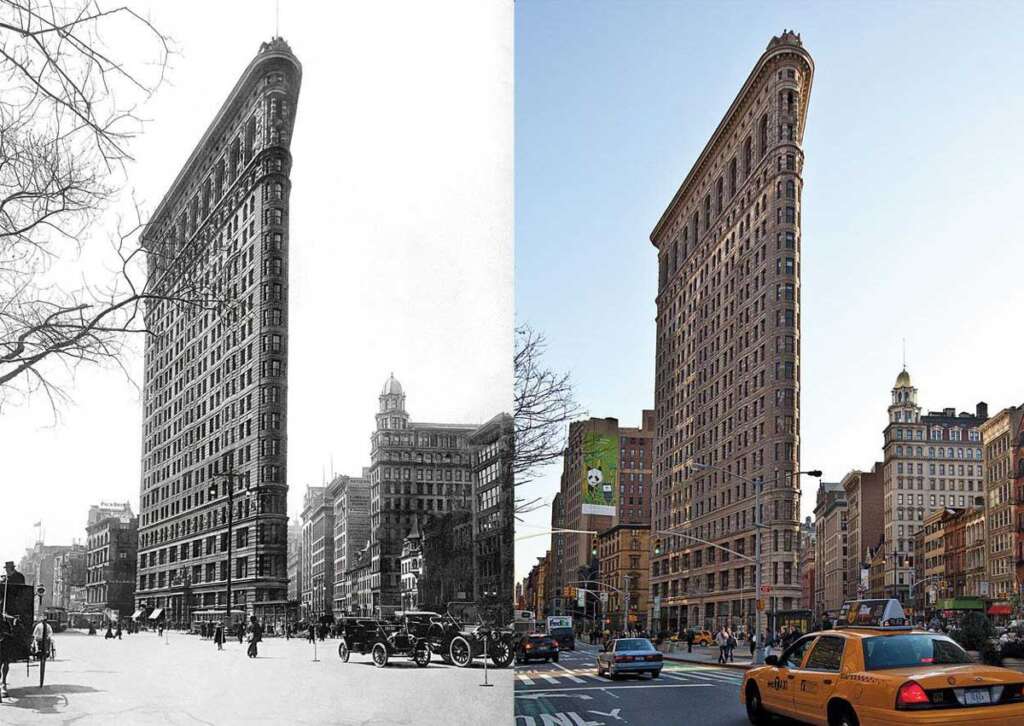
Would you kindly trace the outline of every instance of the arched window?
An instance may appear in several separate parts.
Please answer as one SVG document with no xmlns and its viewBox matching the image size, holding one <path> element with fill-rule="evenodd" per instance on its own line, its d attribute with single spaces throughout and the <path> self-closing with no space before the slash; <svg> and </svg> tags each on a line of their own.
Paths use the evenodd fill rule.
<svg viewBox="0 0 1024 726">
<path fill-rule="evenodd" d="M 795 199 L 795 182 L 792 180 L 786 180 L 786 199 Z"/>
<path fill-rule="evenodd" d="M 768 116 L 766 114 L 761 117 L 759 125 L 759 139 L 760 141 L 759 156 L 762 157 L 768 152 Z"/>
</svg>

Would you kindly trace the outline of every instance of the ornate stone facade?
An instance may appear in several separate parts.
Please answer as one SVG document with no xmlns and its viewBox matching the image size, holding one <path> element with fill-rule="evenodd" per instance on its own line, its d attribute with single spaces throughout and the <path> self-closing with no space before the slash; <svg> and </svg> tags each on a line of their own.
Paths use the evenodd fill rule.
<svg viewBox="0 0 1024 726">
<path fill-rule="evenodd" d="M 164 609 L 171 622 L 187 623 L 196 611 L 225 607 L 227 572 L 233 573 L 233 605 L 268 621 L 282 619 L 286 600 L 286 448 L 288 240 L 290 141 L 301 78 L 301 65 L 281 38 L 262 44 L 156 210 L 142 237 L 153 291 L 166 297 L 147 306 L 143 405 L 144 409 L 137 604 Z M 228 479 L 223 473 L 233 474 L 234 546 L 228 561 Z"/>
<path fill-rule="evenodd" d="M 695 470 L 686 463 L 692 460 L 764 483 L 764 584 L 772 587 L 768 608 L 782 610 L 797 607 L 801 593 L 797 560 L 800 501 L 799 471 L 800 227 L 803 156 L 802 144 L 814 66 L 798 35 L 787 31 L 770 42 L 650 236 L 658 252 L 657 334 L 655 397 L 656 421 L 652 529 L 677 531 L 747 553 L 754 552 L 754 492 L 751 484 L 717 470 Z M 652 558 L 652 594 L 661 596 L 661 627 L 749 621 L 754 613 L 754 568 L 747 560 L 722 558 L 722 551 L 675 536 L 662 536 L 663 554 Z"/>
</svg>

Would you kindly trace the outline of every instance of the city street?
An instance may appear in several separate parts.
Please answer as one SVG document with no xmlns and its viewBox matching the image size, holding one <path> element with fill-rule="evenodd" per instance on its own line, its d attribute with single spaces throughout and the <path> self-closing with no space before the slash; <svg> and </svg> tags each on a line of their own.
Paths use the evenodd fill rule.
<svg viewBox="0 0 1024 726">
<path fill-rule="evenodd" d="M 666 661 L 660 678 L 629 676 L 616 680 L 596 675 L 596 648 L 577 641 L 577 651 L 561 653 L 559 663 L 530 663 L 516 667 L 515 688 L 516 726 L 591 726 L 632 724 L 636 726 L 655 723 L 736 726 L 749 723 L 738 697 L 743 670 L 706 665 Z"/>
<path fill-rule="evenodd" d="M 39 690 L 36 665 L 26 679 L 25 663 L 12 664 L 9 679 L 9 695 L 0 706 L 0 724 L 74 724 L 78 726 L 171 724 L 175 726 L 255 724 L 359 724 L 365 726 L 392 724 L 446 724 L 507 723 L 512 689 L 512 669 L 487 669 L 492 687 L 483 687 L 483 664 L 461 669 L 434 660 L 422 670 L 406 659 L 396 659 L 384 669 L 375 668 L 368 657 L 354 654 L 347 665 L 337 657 L 337 639 L 317 643 L 319 662 L 313 662 L 313 648 L 306 640 L 274 638 L 261 642 L 259 658 L 246 658 L 246 647 L 231 639 L 220 653 L 210 640 L 170 631 L 165 639 L 152 632 L 127 635 L 120 641 L 68 631 L 56 635 L 57 660 L 46 664 L 46 685 Z"/>
</svg>

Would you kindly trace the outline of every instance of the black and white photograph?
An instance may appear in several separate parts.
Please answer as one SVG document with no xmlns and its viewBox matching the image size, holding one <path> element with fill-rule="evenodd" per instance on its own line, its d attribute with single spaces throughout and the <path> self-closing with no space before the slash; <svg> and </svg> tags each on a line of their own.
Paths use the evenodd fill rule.
<svg viewBox="0 0 1024 726">
<path fill-rule="evenodd" d="M 511 719 L 513 629 L 512 363 L 513 359 L 512 136 L 512 6 L 504 2 L 123 2 L 0 2 L 0 558 L 6 563 L 0 589 L 0 724 L 418 724 L 501 723 Z"/>
</svg>

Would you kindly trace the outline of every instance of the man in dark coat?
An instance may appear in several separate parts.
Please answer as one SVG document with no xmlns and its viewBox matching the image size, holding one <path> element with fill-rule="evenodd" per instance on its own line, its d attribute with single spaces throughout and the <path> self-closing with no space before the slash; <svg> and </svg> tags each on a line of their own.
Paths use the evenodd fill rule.
<svg viewBox="0 0 1024 726">
<path fill-rule="evenodd" d="M 214 632 L 213 639 L 217 646 L 217 650 L 223 650 L 224 636 L 224 630 L 223 625 L 217 624 Z"/>
<path fill-rule="evenodd" d="M 261 639 L 263 629 L 254 615 L 250 617 L 250 623 L 248 627 L 248 639 L 249 645 L 247 653 L 248 657 L 253 658 L 257 657 L 257 646 Z"/>
<path fill-rule="evenodd" d="M 6 578 L 8 583 L 13 584 L 25 584 L 25 576 L 16 569 L 13 561 L 7 561 L 5 564 Z"/>
</svg>

